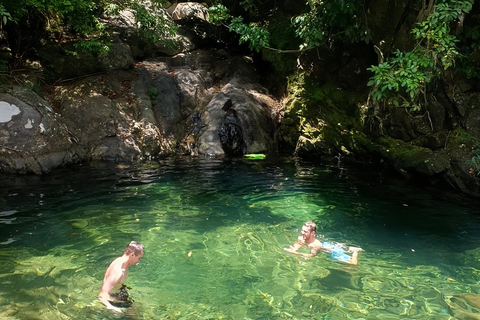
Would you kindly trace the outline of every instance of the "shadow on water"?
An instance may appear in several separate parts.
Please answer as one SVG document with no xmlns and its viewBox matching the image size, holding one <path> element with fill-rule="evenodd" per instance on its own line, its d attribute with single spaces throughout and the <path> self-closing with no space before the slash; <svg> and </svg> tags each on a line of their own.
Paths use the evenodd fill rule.
<svg viewBox="0 0 480 320">
<path fill-rule="evenodd" d="M 344 168 L 315 166 L 310 163 L 293 161 L 257 161 L 238 159 L 190 159 L 174 158 L 137 166 L 99 162 L 67 169 L 45 176 L 4 176 L 0 192 L 0 317 L 7 319 L 46 319 L 55 318 L 116 319 L 120 317 L 105 310 L 96 298 L 104 273 L 110 262 L 122 253 L 129 240 L 141 241 L 147 247 L 141 265 L 132 267 L 128 281 L 135 306 L 120 318 L 145 319 L 398 319 L 407 316 L 423 319 L 449 319 L 453 314 L 467 316 L 475 311 L 476 306 L 467 307 L 475 298 L 464 293 L 480 293 L 478 281 L 480 226 L 476 200 L 449 196 L 447 192 L 412 185 L 403 180 Z M 302 260 L 284 253 L 283 248 L 294 242 L 303 223 L 309 219 L 318 223 L 318 237 L 364 248 L 357 267 L 333 261 L 325 254 L 310 260 Z"/>
</svg>

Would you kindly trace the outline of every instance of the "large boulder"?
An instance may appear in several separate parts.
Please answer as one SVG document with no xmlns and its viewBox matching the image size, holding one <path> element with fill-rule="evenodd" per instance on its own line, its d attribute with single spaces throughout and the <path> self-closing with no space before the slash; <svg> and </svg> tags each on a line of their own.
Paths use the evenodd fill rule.
<svg viewBox="0 0 480 320">
<path fill-rule="evenodd" d="M 133 57 L 138 60 L 159 56 L 171 56 L 183 52 L 188 52 L 195 49 L 195 44 L 188 38 L 178 33 L 172 35 L 162 33 L 156 34 L 159 40 L 154 43 L 147 41 L 138 30 L 138 24 L 135 18 L 135 13 L 132 9 L 122 10 L 118 15 L 104 20 L 113 39 L 117 39 L 122 42 L 128 45 Z M 161 16 L 164 21 L 173 25 L 173 21 L 168 13 L 164 9 L 150 8 L 149 10 L 154 10 L 154 13 Z"/>
<path fill-rule="evenodd" d="M 215 96 L 211 101 L 202 115 L 202 118 L 206 128 L 199 137 L 199 153 L 210 155 L 221 155 L 240 156 L 246 153 L 270 153 L 274 151 L 274 141 L 275 125 L 273 111 L 277 102 L 259 85 L 239 75 L 233 78 L 226 86 L 222 88 L 222 92 Z"/>
<path fill-rule="evenodd" d="M 193 2 L 183 2 L 177 4 L 173 7 L 172 18 L 174 20 L 178 20 L 183 19 L 189 17 L 196 17 L 200 19 L 208 21 L 209 19 L 209 13 L 208 9 L 204 4 Z"/>
<path fill-rule="evenodd" d="M 55 87 L 53 101 L 69 129 L 77 138 L 89 159 L 99 159 L 123 161 L 132 161 L 146 159 L 159 156 L 162 152 L 162 138 L 152 108 L 151 100 L 148 96 L 148 87 L 142 87 L 143 94 L 134 95 L 132 91 L 138 84 L 132 80 L 140 78 L 134 69 L 130 72 L 118 72 L 103 76 L 96 76 L 87 78 L 71 83 Z"/>
<path fill-rule="evenodd" d="M 79 162 L 85 159 L 85 154 L 79 143 L 78 139 L 71 133 L 60 115 L 54 112 L 47 102 L 32 91 L 17 87 L 2 87 L 0 91 L 0 171 L 19 173 L 46 173 L 57 167 Z"/>
</svg>

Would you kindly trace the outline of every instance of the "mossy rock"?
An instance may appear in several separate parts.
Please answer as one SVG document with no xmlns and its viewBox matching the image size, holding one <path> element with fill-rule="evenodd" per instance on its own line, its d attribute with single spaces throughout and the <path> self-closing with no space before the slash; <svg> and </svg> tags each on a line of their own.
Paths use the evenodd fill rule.
<svg viewBox="0 0 480 320">
<path fill-rule="evenodd" d="M 434 151 L 430 149 L 418 146 L 412 143 L 387 137 L 382 137 L 377 140 L 377 150 L 380 155 L 392 163 L 397 167 L 403 168 L 406 170 L 412 169 L 419 173 L 431 176 L 437 174 L 449 171 L 453 160 L 458 162 L 459 158 L 464 159 L 465 165 L 467 162 L 467 156 L 468 150 L 464 143 L 459 144 L 455 143 L 449 148 Z M 462 139 L 467 136 L 462 135 Z"/>
<path fill-rule="evenodd" d="M 374 149 L 363 132 L 363 125 L 359 106 L 366 98 L 362 95 L 351 93 L 338 88 L 333 82 L 320 86 L 303 73 L 296 76 L 289 79 L 289 95 L 285 101 L 285 121 L 292 127 L 296 127 L 303 140 L 297 144 L 305 157 L 309 154 L 316 155 L 322 154 L 329 155 L 340 153 L 348 155 L 355 153 L 366 154 L 366 148 Z M 291 132 L 284 132 L 285 137 L 292 134 Z M 287 142 L 294 140 L 286 138 Z"/>
</svg>

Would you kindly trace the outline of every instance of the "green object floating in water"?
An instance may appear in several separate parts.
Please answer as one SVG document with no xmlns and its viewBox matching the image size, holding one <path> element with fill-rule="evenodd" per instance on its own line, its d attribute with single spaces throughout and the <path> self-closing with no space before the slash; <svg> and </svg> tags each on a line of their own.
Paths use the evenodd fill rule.
<svg viewBox="0 0 480 320">
<path fill-rule="evenodd" d="M 265 159 L 266 155 L 264 154 L 245 154 L 244 157 L 250 159 Z"/>
<path fill-rule="evenodd" d="M 89 224 L 88 220 L 84 219 L 71 219 L 70 222 L 71 226 L 76 229 L 82 229 L 86 228 Z"/>
</svg>

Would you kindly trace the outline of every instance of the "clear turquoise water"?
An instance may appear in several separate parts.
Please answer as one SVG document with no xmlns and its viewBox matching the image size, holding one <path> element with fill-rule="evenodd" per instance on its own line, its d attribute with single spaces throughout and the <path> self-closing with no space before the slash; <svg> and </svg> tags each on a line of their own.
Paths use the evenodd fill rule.
<svg viewBox="0 0 480 320">
<path fill-rule="evenodd" d="M 435 189 L 415 186 L 408 182 L 374 173 L 342 168 L 314 166 L 306 162 L 284 161 L 189 159 L 171 159 L 140 166 L 96 163 L 63 170 L 47 176 L 1 176 L 0 197 L 0 319 L 396 319 L 464 319 L 479 315 L 480 297 L 463 295 L 480 293 L 480 218 L 477 201 Z M 132 239 L 144 243 L 146 250 L 140 265 L 131 267 L 127 282 L 135 305 L 121 317 L 104 308 L 97 298 L 105 270 Z M 317 222 L 319 234 L 329 240 L 363 247 L 357 267 L 339 263 L 322 254 L 308 261 L 286 254 L 282 249 L 294 242 L 303 223 L 309 220 Z"/>
</svg>

